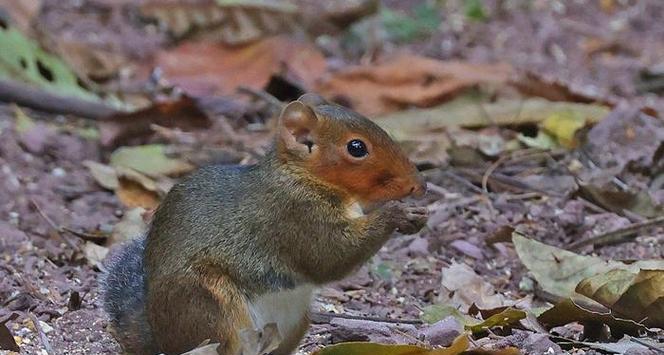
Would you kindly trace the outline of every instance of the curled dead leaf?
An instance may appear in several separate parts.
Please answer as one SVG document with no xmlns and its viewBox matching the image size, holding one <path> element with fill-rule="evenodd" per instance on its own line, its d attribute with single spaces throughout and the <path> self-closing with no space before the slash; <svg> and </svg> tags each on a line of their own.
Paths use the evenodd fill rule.
<svg viewBox="0 0 664 355">
<path fill-rule="evenodd" d="M 466 89 L 481 84 L 491 84 L 498 85 L 506 82 L 512 70 L 508 65 L 478 65 L 460 62 L 448 62 L 412 55 L 404 55 L 381 64 L 353 67 L 333 74 L 318 84 L 316 89 L 323 95 L 331 99 L 349 103 L 353 109 L 368 116 L 375 116 L 401 110 L 410 106 L 429 107 L 451 100 Z"/>
</svg>

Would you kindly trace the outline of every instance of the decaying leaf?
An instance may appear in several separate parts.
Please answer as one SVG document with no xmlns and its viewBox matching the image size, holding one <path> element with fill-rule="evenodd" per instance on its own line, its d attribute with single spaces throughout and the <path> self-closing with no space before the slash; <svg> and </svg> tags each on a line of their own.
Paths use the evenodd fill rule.
<svg viewBox="0 0 664 355">
<path fill-rule="evenodd" d="M 113 152 L 110 158 L 110 164 L 114 167 L 120 167 L 132 169 L 149 176 L 154 177 L 158 177 L 162 175 L 173 176 L 181 175 L 190 171 L 194 168 L 191 164 L 182 160 L 166 157 L 165 145 L 154 144 L 131 147 L 122 147 Z"/>
<path fill-rule="evenodd" d="M 576 111 L 566 111 L 562 112 L 554 113 L 545 119 L 542 123 L 542 128 L 551 135 L 556 138 L 561 145 L 567 148 L 575 148 L 578 144 L 576 137 L 576 132 L 587 125 L 587 119 L 583 115 Z"/>
<path fill-rule="evenodd" d="M 76 75 L 72 71 L 62 60 L 42 50 L 39 46 L 12 27 L 4 28 L 0 27 L 0 78 L 25 82 L 44 89 L 58 95 L 67 96 L 72 96 L 82 99 L 93 101 L 100 101 L 99 97 L 79 85 Z"/>
<path fill-rule="evenodd" d="M 636 272 L 642 269 L 664 269 L 664 260 L 648 260 L 640 261 L 630 264 L 614 261 L 606 261 L 598 257 L 585 256 L 547 245 L 526 237 L 518 233 L 513 233 L 513 242 L 517 253 L 522 262 L 532 274 L 544 291 L 563 298 L 572 296 L 578 283 L 589 277 L 616 269 L 630 270 Z"/>
<path fill-rule="evenodd" d="M 103 187 L 110 190 L 116 190 L 119 186 L 119 181 L 118 176 L 116 171 L 113 167 L 93 161 L 84 161 L 83 164 L 90 172 L 90 173 L 98 184 Z"/>
<path fill-rule="evenodd" d="M 19 353 L 20 349 L 13 336 L 10 331 L 4 323 L 0 323 L 0 350 L 7 350 Z"/>
<path fill-rule="evenodd" d="M 158 0 L 151 0 L 142 3 L 140 7 L 141 14 L 145 17 L 156 19 L 160 25 L 166 28 L 176 37 L 180 37 L 198 30 L 203 31 L 206 38 L 214 39 L 224 43 L 236 45 L 251 42 L 267 36 L 290 31 L 297 28 L 297 18 L 299 14 L 297 7 L 289 2 L 282 0 L 263 1 L 257 0 L 192 0 L 188 1 Z"/>
<path fill-rule="evenodd" d="M 533 123 L 537 124 L 554 115 L 566 112 L 576 112 L 587 119 L 588 123 L 594 123 L 599 121 L 609 113 L 609 107 L 597 104 L 585 104 L 562 102 L 554 102 L 539 98 L 530 98 L 522 100 L 508 99 L 500 99 L 494 102 L 487 103 L 479 101 L 476 97 L 463 96 L 443 105 L 428 109 L 414 109 L 383 116 L 376 119 L 377 123 L 401 140 L 407 138 L 416 139 L 418 135 L 422 133 L 442 130 L 448 127 L 453 127 L 457 126 L 471 128 L 484 127 L 492 124 L 501 125 L 519 125 Z"/>
<path fill-rule="evenodd" d="M 574 322 L 586 323 L 590 326 L 601 327 L 602 324 L 609 326 L 613 334 L 617 336 L 624 334 L 637 335 L 648 330 L 644 325 L 631 320 L 618 318 L 612 315 L 611 311 L 596 303 L 589 303 L 583 300 L 577 300 L 569 298 L 558 303 L 553 307 L 539 315 L 537 319 L 542 325 L 550 329 L 551 328 Z"/>
<path fill-rule="evenodd" d="M 583 193 L 590 199 L 599 205 L 611 211 L 622 214 L 627 210 L 647 218 L 653 218 L 659 216 L 664 215 L 664 205 L 657 205 L 650 195 L 647 191 L 619 191 L 606 187 L 597 186 L 592 184 L 583 183 L 579 184 L 580 190 Z"/>
<path fill-rule="evenodd" d="M 126 179 L 121 179 L 119 186 L 116 190 L 116 194 L 118 198 L 122 203 L 124 205 L 129 208 L 133 208 L 140 207 L 146 209 L 152 209 L 158 206 L 160 199 L 159 194 L 154 191 L 147 190 L 140 184 L 134 181 Z"/>
<path fill-rule="evenodd" d="M 152 65 L 161 67 L 167 80 L 180 87 L 187 93 L 193 96 L 222 95 L 233 94 L 240 85 L 256 89 L 263 89 L 273 75 L 284 74 L 298 81 L 306 87 L 312 87 L 314 82 L 323 74 L 326 68 L 326 62 L 322 54 L 313 46 L 290 38 L 280 36 L 265 39 L 245 46 L 228 46 L 212 42 L 189 42 L 157 54 Z"/>
<path fill-rule="evenodd" d="M 91 265 L 96 265 L 101 263 L 106 257 L 109 251 L 110 250 L 106 247 L 95 244 L 87 240 L 83 247 L 83 251 L 86 258 Z"/>
<path fill-rule="evenodd" d="M 127 210 L 120 221 L 114 225 L 111 236 L 107 241 L 107 245 L 112 245 L 121 243 L 131 239 L 136 238 L 142 235 L 147 231 L 148 225 L 143 216 L 146 211 L 144 208 L 137 207 Z"/>
<path fill-rule="evenodd" d="M 451 346 L 447 348 L 431 349 L 416 345 L 393 345 L 364 342 L 351 342 L 332 345 L 324 348 L 314 353 L 316 355 L 408 355 L 457 355 L 468 349 L 470 343 L 467 335 L 461 335 L 455 339 Z"/>
<path fill-rule="evenodd" d="M 479 84 L 488 84 L 497 85 L 506 82 L 512 68 L 505 65 L 478 65 L 459 62 L 445 62 L 418 56 L 401 56 L 383 64 L 353 67 L 333 74 L 318 84 L 316 90 L 329 99 L 349 103 L 354 110 L 371 117 L 396 111 L 412 106 L 423 107 L 430 107 L 452 99 L 465 90 Z"/>
<path fill-rule="evenodd" d="M 105 146 L 113 146 L 134 138 L 144 136 L 152 132 L 151 125 L 155 124 L 160 126 L 172 128 L 176 127 L 186 130 L 210 128 L 211 124 L 209 117 L 199 108 L 195 100 L 185 95 L 176 101 L 157 102 L 150 107 L 130 113 L 123 113 L 119 114 L 99 120 L 98 124 L 101 144 Z"/>
<path fill-rule="evenodd" d="M 656 270 L 642 270 L 636 272 L 625 270 L 614 270 L 585 279 L 577 285 L 576 292 L 586 296 L 600 303 L 613 311 L 616 315 L 638 321 L 650 327 L 664 328 L 664 269 Z"/>
<path fill-rule="evenodd" d="M 525 311 L 509 307 L 502 311 L 489 317 L 480 323 L 473 325 L 467 326 L 466 328 L 475 334 L 484 332 L 494 327 L 505 327 L 513 325 L 518 323 L 522 319 L 526 318 L 527 315 Z"/>
<path fill-rule="evenodd" d="M 557 343 L 561 345 L 568 345 L 578 347 L 587 347 L 609 353 L 622 354 L 650 354 L 649 347 L 642 344 L 643 343 L 651 345 L 650 349 L 660 347 L 662 346 L 658 343 L 653 342 L 646 339 L 638 339 L 641 343 L 638 343 L 629 336 L 625 336 L 619 342 L 598 342 L 576 341 L 558 341 Z"/>
<path fill-rule="evenodd" d="M 201 346 L 180 355 L 217 355 L 219 354 L 217 350 L 220 345 L 219 343 L 212 343 L 214 344 L 209 344 Z"/>
<path fill-rule="evenodd" d="M 423 313 L 421 319 L 428 324 L 432 324 L 442 320 L 450 316 L 454 317 L 458 321 L 465 326 L 478 324 L 481 322 L 474 318 L 464 314 L 452 305 L 444 304 L 436 304 L 425 307 L 422 311 Z"/>
<path fill-rule="evenodd" d="M 467 313 L 469 308 L 473 305 L 482 309 L 491 309 L 514 304 L 514 302 L 505 298 L 505 296 L 496 292 L 493 286 L 480 276 L 471 268 L 467 264 L 453 262 L 449 267 L 443 268 L 442 274 L 440 298 L 439 302 L 455 306 L 461 311 Z"/>
</svg>

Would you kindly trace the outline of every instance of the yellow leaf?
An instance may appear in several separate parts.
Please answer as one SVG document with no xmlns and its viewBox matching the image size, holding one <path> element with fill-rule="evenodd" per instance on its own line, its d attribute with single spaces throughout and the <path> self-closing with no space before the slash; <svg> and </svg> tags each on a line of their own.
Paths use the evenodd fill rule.
<svg viewBox="0 0 664 355">
<path fill-rule="evenodd" d="M 560 144 L 568 148 L 574 148 L 578 143 L 575 138 L 577 131 L 585 126 L 587 121 L 583 114 L 577 111 L 567 110 L 569 111 L 552 112 L 542 123 L 542 128 L 547 132 L 557 138 Z"/>
</svg>

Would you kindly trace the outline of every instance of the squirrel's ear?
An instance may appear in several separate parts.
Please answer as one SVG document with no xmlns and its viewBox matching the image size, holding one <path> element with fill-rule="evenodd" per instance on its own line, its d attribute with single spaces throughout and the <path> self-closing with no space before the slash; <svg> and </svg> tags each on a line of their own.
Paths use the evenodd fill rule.
<svg viewBox="0 0 664 355">
<path fill-rule="evenodd" d="M 315 107 L 321 105 L 328 104 L 328 102 L 321 96 L 317 94 L 313 93 L 307 93 L 303 95 L 298 99 L 298 100 L 312 107 Z"/>
<path fill-rule="evenodd" d="M 318 119 L 311 107 L 300 101 L 295 101 L 288 104 L 283 110 L 280 117 L 279 127 L 281 139 L 286 145 L 290 149 L 301 151 L 311 152 L 314 144 L 313 136 L 312 132 L 316 129 L 318 123 Z"/>
</svg>

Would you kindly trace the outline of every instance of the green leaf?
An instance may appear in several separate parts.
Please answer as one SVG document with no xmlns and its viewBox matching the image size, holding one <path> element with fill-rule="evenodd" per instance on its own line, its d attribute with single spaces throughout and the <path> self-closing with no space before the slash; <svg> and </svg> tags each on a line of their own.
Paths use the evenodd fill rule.
<svg viewBox="0 0 664 355">
<path fill-rule="evenodd" d="M 163 175 L 180 175 L 192 170 L 193 166 L 182 160 L 170 158 L 165 155 L 165 145 L 154 144 L 152 145 L 147 145 L 131 147 L 122 147 L 113 152 L 110 158 L 110 162 L 111 166 L 129 168 L 152 177 L 157 177 Z"/>
<path fill-rule="evenodd" d="M 387 8 L 383 8 L 380 13 L 383 25 L 389 37 L 396 42 L 407 42 L 433 33 L 438 27 L 440 23 L 439 9 L 434 4 L 426 2 L 416 7 L 413 11 L 413 17 L 400 13 L 396 12 Z"/>
<path fill-rule="evenodd" d="M 429 324 L 433 324 L 450 316 L 452 316 L 465 326 L 479 324 L 480 321 L 462 313 L 456 308 L 450 305 L 431 305 L 423 308 L 423 313 L 421 317 L 422 321 L 423 321 Z"/>
<path fill-rule="evenodd" d="M 92 101 L 100 101 L 99 97 L 80 86 L 76 76 L 62 60 L 42 50 L 38 45 L 15 29 L 10 27 L 5 29 L 0 28 L 0 78 L 25 82 L 39 87 L 59 95 L 76 97 Z"/>
<path fill-rule="evenodd" d="M 485 21 L 489 18 L 483 6 L 482 0 L 464 0 L 464 13 L 467 18 L 476 21 Z"/>
<path fill-rule="evenodd" d="M 517 323 L 522 319 L 526 318 L 527 315 L 525 311 L 509 307 L 497 314 L 492 315 L 481 323 L 470 326 L 465 327 L 473 333 L 481 333 L 486 331 L 491 328 L 499 326 L 503 327 L 512 325 Z"/>
</svg>

